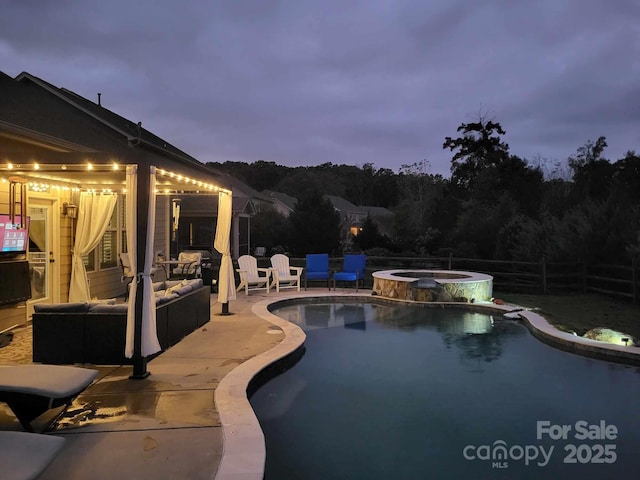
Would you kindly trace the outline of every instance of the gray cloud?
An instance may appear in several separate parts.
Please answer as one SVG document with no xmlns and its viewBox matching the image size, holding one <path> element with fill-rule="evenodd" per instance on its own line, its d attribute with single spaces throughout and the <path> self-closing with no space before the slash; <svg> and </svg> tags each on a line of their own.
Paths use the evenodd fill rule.
<svg viewBox="0 0 640 480">
<path fill-rule="evenodd" d="M 73 0 L 46 2 L 0 0 L 0 69 L 11 76 L 25 71 L 94 100 L 101 91 L 104 106 L 146 127 L 202 161 L 254 161 L 262 158 L 286 165 L 312 165 L 329 162 L 392 168 L 429 158 L 434 173 L 448 174 L 451 154 L 441 148 L 445 136 L 455 136 L 457 126 L 485 113 L 502 123 L 513 154 L 564 159 L 588 140 L 607 135 L 609 158 L 618 159 L 628 149 L 640 150 L 638 108 L 640 68 L 640 6 L 633 0 L 610 2 L 583 0 L 516 2 L 501 0 L 478 2 L 467 0 L 431 2 L 344 1 L 332 0 L 304 2 L 268 0 L 238 1 L 126 1 L 92 2 Z"/>
</svg>

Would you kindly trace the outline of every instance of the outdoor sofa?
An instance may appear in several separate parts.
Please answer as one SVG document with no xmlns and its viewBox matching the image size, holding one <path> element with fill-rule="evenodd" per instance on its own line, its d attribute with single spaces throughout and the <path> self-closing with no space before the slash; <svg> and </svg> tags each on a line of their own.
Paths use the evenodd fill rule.
<svg viewBox="0 0 640 480">
<path fill-rule="evenodd" d="M 131 360 L 124 356 L 127 316 L 127 303 L 97 302 L 34 305 L 33 324 L 33 361 L 52 364 L 65 364 L 84 363 L 100 365 L 113 365 L 130 364 Z M 163 351 L 178 342 L 184 337 L 206 323 L 210 320 L 210 286 L 203 286 L 202 278 L 189 280 L 157 282 L 153 284 L 156 301 L 156 325 L 159 343 Z"/>
</svg>

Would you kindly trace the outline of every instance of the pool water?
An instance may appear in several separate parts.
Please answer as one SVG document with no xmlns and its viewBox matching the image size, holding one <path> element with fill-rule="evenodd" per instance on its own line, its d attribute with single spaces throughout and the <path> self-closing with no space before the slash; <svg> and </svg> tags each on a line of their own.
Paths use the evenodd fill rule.
<svg viewBox="0 0 640 480">
<path fill-rule="evenodd" d="M 361 479 L 437 479 L 550 478 L 577 479 L 626 478 L 640 466 L 640 418 L 637 413 L 640 396 L 640 369 L 572 355 L 539 342 L 518 322 L 463 309 L 368 303 L 304 303 L 280 307 L 273 313 L 300 325 L 307 332 L 306 353 L 295 366 L 261 386 L 250 399 L 265 434 L 267 449 L 266 480 Z"/>
</svg>

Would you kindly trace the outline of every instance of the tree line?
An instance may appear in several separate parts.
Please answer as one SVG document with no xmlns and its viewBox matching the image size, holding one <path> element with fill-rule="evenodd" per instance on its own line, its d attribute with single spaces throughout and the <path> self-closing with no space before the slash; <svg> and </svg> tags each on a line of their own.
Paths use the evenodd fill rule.
<svg viewBox="0 0 640 480">
<path fill-rule="evenodd" d="M 606 263 L 626 263 L 640 254 L 640 156 L 630 149 L 621 159 L 606 159 L 605 152 L 607 145 L 605 137 L 589 140 L 564 162 L 550 163 L 541 158 L 527 160 L 511 153 L 503 138 L 506 132 L 499 123 L 481 118 L 475 122 L 460 124 L 455 137 L 445 137 L 442 147 L 452 153 L 450 178 L 430 173 L 428 160 L 402 166 L 397 173 L 387 168 L 376 169 L 371 163 L 360 166 L 325 164 L 309 167 L 288 167 L 261 160 L 253 163 L 229 162 L 208 164 L 235 176 L 260 192 L 266 189 L 285 193 L 299 200 L 292 215 L 287 219 L 268 209 L 258 212 L 252 220 L 252 236 L 264 244 L 300 254 L 312 251 L 340 252 L 339 218 L 323 195 L 338 195 L 357 205 L 386 207 L 393 212 L 392 235 L 381 235 L 374 223 L 368 218 L 353 244 L 361 250 L 375 255 L 449 255 L 470 258 L 530 261 Z"/>
</svg>

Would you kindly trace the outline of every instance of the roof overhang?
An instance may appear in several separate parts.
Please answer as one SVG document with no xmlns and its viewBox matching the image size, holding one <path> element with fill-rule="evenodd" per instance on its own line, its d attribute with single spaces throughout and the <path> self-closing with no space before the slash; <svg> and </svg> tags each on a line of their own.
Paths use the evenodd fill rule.
<svg viewBox="0 0 640 480">
<path fill-rule="evenodd" d="M 4 153 L 0 159 L 0 177 L 4 181 L 8 181 L 10 177 L 19 177 L 31 184 L 41 185 L 41 188 L 55 187 L 98 191 L 123 191 L 126 183 L 126 165 L 133 164 L 140 166 L 148 165 L 156 167 L 156 185 L 159 194 L 168 193 L 216 194 L 221 190 L 231 190 L 218 175 L 201 164 L 195 165 L 191 162 L 185 162 L 175 159 L 168 159 L 139 150 L 132 150 L 131 156 L 116 156 L 100 153 L 58 152 L 54 151 L 36 154 Z"/>
</svg>

